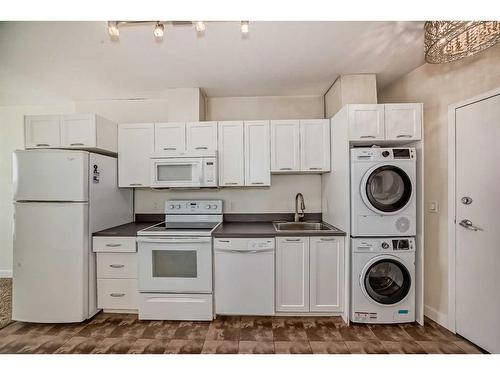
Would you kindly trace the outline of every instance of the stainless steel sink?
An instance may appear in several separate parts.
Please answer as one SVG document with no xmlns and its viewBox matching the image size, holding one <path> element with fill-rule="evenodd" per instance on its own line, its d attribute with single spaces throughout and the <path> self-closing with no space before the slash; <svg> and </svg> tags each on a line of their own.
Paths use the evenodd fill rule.
<svg viewBox="0 0 500 375">
<path fill-rule="evenodd" d="M 292 231 L 296 232 L 309 231 L 319 231 L 323 232 L 328 231 L 332 232 L 337 230 L 336 229 L 324 223 L 312 222 L 274 222 L 273 224 L 276 230 L 280 232 L 287 231 L 292 232 Z"/>
</svg>

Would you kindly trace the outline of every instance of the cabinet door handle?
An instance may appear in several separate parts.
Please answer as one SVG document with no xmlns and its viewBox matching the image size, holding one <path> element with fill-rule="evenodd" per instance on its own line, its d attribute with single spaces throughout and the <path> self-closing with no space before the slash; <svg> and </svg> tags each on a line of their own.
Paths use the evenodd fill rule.
<svg viewBox="0 0 500 375">
<path fill-rule="evenodd" d="M 35 145 L 38 147 L 49 147 L 50 145 L 51 144 L 44 143 L 40 143 Z"/>
<path fill-rule="evenodd" d="M 265 183 L 263 182 L 253 182 L 250 184 L 257 185 L 262 185 Z"/>
<path fill-rule="evenodd" d="M 200 146 L 195 148 L 197 150 L 206 150 L 209 148 L 204 146 Z"/>
<path fill-rule="evenodd" d="M 140 183 L 131 183 L 128 185 L 133 186 L 142 186 L 142 184 Z"/>
<path fill-rule="evenodd" d="M 332 238 L 322 238 L 319 240 L 324 241 L 333 241 L 336 239 Z"/>
<path fill-rule="evenodd" d="M 229 182 L 225 183 L 225 185 L 238 185 L 238 183 L 236 182 Z"/>
<path fill-rule="evenodd" d="M 375 136 L 371 135 L 364 135 L 360 136 L 360 138 L 377 138 Z"/>
<path fill-rule="evenodd" d="M 122 264 L 110 264 L 109 267 L 114 268 L 122 268 L 125 266 Z"/>
<path fill-rule="evenodd" d="M 280 170 L 292 170 L 292 168 L 280 168 Z"/>
<path fill-rule="evenodd" d="M 227 240 L 219 240 L 219 242 L 229 243 L 231 241 Z"/>
<path fill-rule="evenodd" d="M 122 245 L 118 243 L 110 243 L 105 245 L 108 247 L 119 247 Z"/>
<path fill-rule="evenodd" d="M 71 143 L 70 146 L 82 146 L 85 144 L 83 143 Z"/>
<path fill-rule="evenodd" d="M 166 147 L 164 148 L 162 149 L 164 150 L 176 150 L 176 147 Z"/>
<path fill-rule="evenodd" d="M 310 170 L 322 170 L 322 168 L 315 167 L 311 167 L 311 168 L 308 169 Z"/>
<path fill-rule="evenodd" d="M 299 239 L 285 239 L 285 241 L 290 242 L 297 242 L 301 241 L 300 237 Z"/>
<path fill-rule="evenodd" d="M 414 137 L 412 135 L 404 134 L 400 134 L 399 136 L 398 134 L 396 138 L 410 138 Z"/>
<path fill-rule="evenodd" d="M 125 293 L 110 293 L 110 296 L 113 297 L 121 297 L 125 296 Z"/>
</svg>

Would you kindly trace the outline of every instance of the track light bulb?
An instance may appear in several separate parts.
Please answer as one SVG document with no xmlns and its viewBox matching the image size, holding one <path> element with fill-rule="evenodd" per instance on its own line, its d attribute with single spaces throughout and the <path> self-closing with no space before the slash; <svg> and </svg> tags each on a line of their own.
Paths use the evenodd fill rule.
<svg viewBox="0 0 500 375">
<path fill-rule="evenodd" d="M 164 34 L 164 25 L 158 22 L 155 26 L 153 32 L 153 33 L 155 37 L 160 39 L 163 38 Z"/>
<path fill-rule="evenodd" d="M 195 26 L 196 30 L 198 33 L 202 33 L 206 30 L 206 26 L 204 22 L 202 21 L 196 21 Z"/>
<path fill-rule="evenodd" d="M 109 21 L 108 24 L 108 33 L 110 37 L 119 37 L 119 32 L 118 23 L 115 21 Z"/>
<path fill-rule="evenodd" d="M 241 21 L 240 27 L 242 35 L 247 35 L 249 32 L 249 21 Z"/>
</svg>

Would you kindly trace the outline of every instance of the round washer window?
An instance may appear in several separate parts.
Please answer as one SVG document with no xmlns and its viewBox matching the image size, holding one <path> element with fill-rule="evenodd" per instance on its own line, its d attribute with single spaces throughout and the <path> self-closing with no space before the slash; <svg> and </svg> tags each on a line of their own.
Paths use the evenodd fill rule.
<svg viewBox="0 0 500 375">
<path fill-rule="evenodd" d="M 374 170 L 367 179 L 366 186 L 366 194 L 369 201 L 376 209 L 385 212 L 395 212 L 405 207 L 411 197 L 412 188 L 410 179 L 406 173 L 400 168 L 393 166 L 383 166 Z"/>
<path fill-rule="evenodd" d="M 408 294 L 411 284 L 411 277 L 406 267 L 396 260 L 388 259 L 382 259 L 370 266 L 364 277 L 364 286 L 369 296 L 376 302 L 386 305 L 391 305 L 402 301 Z"/>
</svg>

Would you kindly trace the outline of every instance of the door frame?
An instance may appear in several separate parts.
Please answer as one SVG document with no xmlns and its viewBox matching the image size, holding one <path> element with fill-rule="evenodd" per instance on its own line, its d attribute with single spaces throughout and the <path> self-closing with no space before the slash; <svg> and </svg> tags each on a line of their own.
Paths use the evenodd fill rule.
<svg viewBox="0 0 500 375">
<path fill-rule="evenodd" d="M 456 109 L 500 95 L 500 87 L 492 90 L 450 105 L 448 107 L 448 324 L 447 328 L 454 333 L 456 333 L 456 209 L 455 205 L 456 199 Z"/>
</svg>

